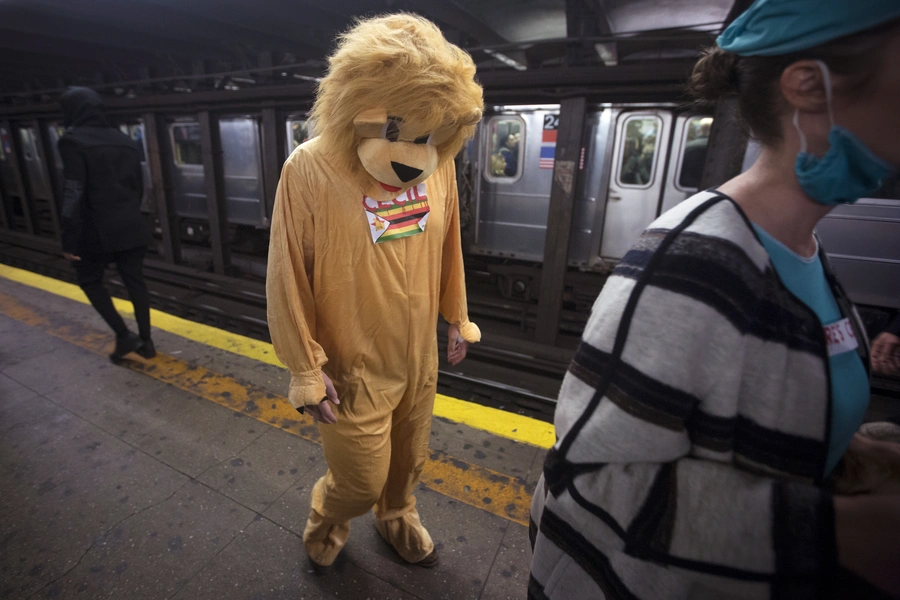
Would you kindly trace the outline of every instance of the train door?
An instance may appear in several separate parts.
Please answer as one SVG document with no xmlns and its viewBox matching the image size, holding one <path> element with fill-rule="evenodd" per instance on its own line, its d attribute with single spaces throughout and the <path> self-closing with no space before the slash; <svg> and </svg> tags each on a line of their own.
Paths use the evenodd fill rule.
<svg viewBox="0 0 900 600">
<path fill-rule="evenodd" d="M 666 211 L 699 191 L 707 153 L 710 131 L 713 119 L 710 115 L 683 114 L 676 117 L 673 133 L 673 140 L 665 188 L 660 208 L 660 214 Z"/>
<path fill-rule="evenodd" d="M 56 122 L 51 122 L 46 125 L 51 148 L 51 152 L 53 160 L 52 166 L 57 170 L 59 182 L 64 180 L 63 165 L 61 157 L 58 148 L 58 143 L 65 131 L 65 127 Z"/>
<path fill-rule="evenodd" d="M 556 113 L 546 110 L 536 110 L 490 116 L 481 126 L 479 161 L 481 176 L 478 202 L 476 206 L 474 245 L 475 251 L 485 254 L 536 260 L 542 260 L 546 231 L 546 222 L 553 166 L 545 167 L 553 159 L 541 159 L 543 130 L 546 119 L 554 120 Z"/>
<path fill-rule="evenodd" d="M 480 254 L 540 261 L 543 257 L 549 200 L 553 171 L 556 128 L 558 124 L 558 108 L 519 108 L 513 111 L 488 116 L 479 127 L 478 146 L 478 169 L 480 176 L 476 186 L 476 198 L 473 243 L 469 251 Z"/>
<path fill-rule="evenodd" d="M 227 218 L 229 223 L 262 226 L 266 220 L 262 189 L 262 174 L 259 119 L 247 116 L 237 117 L 224 117 L 219 120 Z M 175 121 L 169 125 L 170 139 L 175 169 L 174 183 L 176 198 L 176 209 L 178 216 L 203 220 L 208 220 L 205 180 L 199 123 L 192 119 Z"/>
<path fill-rule="evenodd" d="M 33 194 L 42 200 L 46 200 L 52 197 L 50 183 L 41 151 L 37 139 L 38 132 L 36 128 L 32 126 L 20 127 L 18 131 L 22 149 L 22 155 L 28 180 Z"/>
<path fill-rule="evenodd" d="M 223 154 L 223 168 L 225 179 L 226 208 L 229 223 L 262 226 L 267 222 L 262 184 L 262 161 L 260 141 L 260 125 L 259 118 L 244 116 L 219 119 Z"/>
<path fill-rule="evenodd" d="M 10 229 L 18 229 L 25 230 L 24 213 L 24 192 L 21 185 L 15 153 L 12 143 L 11 130 L 4 125 L 0 125 L 0 186 L 2 190 L 4 221 Z"/>
<path fill-rule="evenodd" d="M 150 174 L 147 158 L 147 150 L 143 120 L 139 119 L 135 122 L 130 122 L 120 125 L 120 131 L 138 143 L 141 156 L 141 161 L 143 184 L 143 191 L 141 205 L 142 212 L 147 213 L 155 213 L 155 208 L 152 204 L 152 178 Z"/>
<path fill-rule="evenodd" d="M 611 171 L 601 247 L 601 257 L 617 260 L 621 258 L 631 247 L 645 228 L 656 218 L 664 185 L 663 174 L 668 152 L 669 138 L 673 116 L 670 111 L 658 110 L 625 111 L 618 115 L 616 124 L 615 147 Z"/>
<path fill-rule="evenodd" d="M 32 210 L 35 220 L 36 235 L 55 236 L 51 206 L 55 200 L 45 161 L 39 141 L 39 133 L 35 125 L 24 125 L 17 128 L 21 149 L 21 156 L 31 195 Z"/>
<path fill-rule="evenodd" d="M 175 199 L 175 207 L 177 216 L 186 218 L 207 219 L 206 198 L 199 124 L 192 119 L 186 120 L 178 119 L 168 127 L 174 167 L 173 172 L 173 184 Z M 191 235 L 192 229 L 186 232 Z"/>
</svg>

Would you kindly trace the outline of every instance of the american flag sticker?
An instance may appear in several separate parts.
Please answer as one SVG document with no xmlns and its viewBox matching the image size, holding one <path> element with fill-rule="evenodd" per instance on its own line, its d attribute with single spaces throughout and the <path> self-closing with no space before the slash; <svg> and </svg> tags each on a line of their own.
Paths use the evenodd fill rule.
<svg viewBox="0 0 900 600">
<path fill-rule="evenodd" d="M 544 129 L 542 132 L 542 140 L 540 149 L 539 168 L 544 169 L 553 169 L 555 162 L 555 153 L 558 131 L 555 129 Z M 584 170 L 585 150 L 583 146 L 580 153 L 579 170 Z"/>
<path fill-rule="evenodd" d="M 555 129 L 544 129 L 542 132 L 542 138 L 540 150 L 539 168 L 544 169 L 553 169 L 555 160 L 555 151 L 558 131 Z"/>
</svg>

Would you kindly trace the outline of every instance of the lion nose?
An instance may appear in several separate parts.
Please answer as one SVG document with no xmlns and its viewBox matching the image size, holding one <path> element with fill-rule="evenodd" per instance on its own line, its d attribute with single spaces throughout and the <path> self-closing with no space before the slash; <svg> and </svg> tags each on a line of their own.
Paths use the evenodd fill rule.
<svg viewBox="0 0 900 600">
<path fill-rule="evenodd" d="M 391 161 L 392 168 L 402 182 L 407 183 L 422 174 L 423 170 L 408 166 L 397 162 Z"/>
</svg>

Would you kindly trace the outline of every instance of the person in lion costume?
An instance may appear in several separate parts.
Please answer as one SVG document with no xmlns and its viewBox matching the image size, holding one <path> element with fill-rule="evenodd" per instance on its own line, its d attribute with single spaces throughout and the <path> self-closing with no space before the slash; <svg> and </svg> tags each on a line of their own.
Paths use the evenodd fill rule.
<svg viewBox="0 0 900 600">
<path fill-rule="evenodd" d="M 468 320 L 454 157 L 474 131 L 483 111 L 482 88 L 474 81 L 475 67 L 469 55 L 446 41 L 437 26 L 415 15 L 397 14 L 364 20 L 340 36 L 327 73 L 320 84 L 310 118 L 317 136 L 295 149 L 284 165 L 273 212 L 267 274 L 268 321 L 276 355 L 292 372 L 288 399 L 298 410 L 310 413 L 319 425 L 328 471 L 315 485 L 303 542 L 314 565 L 330 566 L 348 539 L 350 520 L 375 508 L 377 530 L 405 561 L 429 567 L 438 563 L 433 541 L 421 523 L 413 495 L 427 457 L 438 365 L 437 320 L 439 311 L 449 324 L 448 360 L 455 365 L 465 357 L 468 344 L 480 341 L 480 329 Z"/>
</svg>

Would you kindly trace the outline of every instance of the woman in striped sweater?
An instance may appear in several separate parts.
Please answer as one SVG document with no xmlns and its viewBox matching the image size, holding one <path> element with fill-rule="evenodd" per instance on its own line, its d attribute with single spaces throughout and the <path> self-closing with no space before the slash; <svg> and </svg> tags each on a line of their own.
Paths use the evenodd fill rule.
<svg viewBox="0 0 900 600">
<path fill-rule="evenodd" d="M 872 193 L 900 162 L 900 3 L 896 0 L 757 0 L 698 62 L 691 84 L 706 101 L 736 93 L 744 120 L 764 150 L 753 168 L 718 188 L 691 198 L 655 221 L 615 269 L 595 305 L 580 346 L 562 386 L 555 421 L 559 441 L 549 453 L 532 505 L 533 557 L 529 593 L 532 599 L 817 598 L 848 592 L 855 599 L 900 594 L 900 497 L 873 483 L 864 495 L 838 495 L 830 484 L 848 449 L 858 457 L 883 459 L 892 468 L 900 468 L 899 447 L 855 435 L 868 405 L 868 349 L 862 324 L 831 271 L 813 232 L 817 222 L 836 205 Z"/>
</svg>

